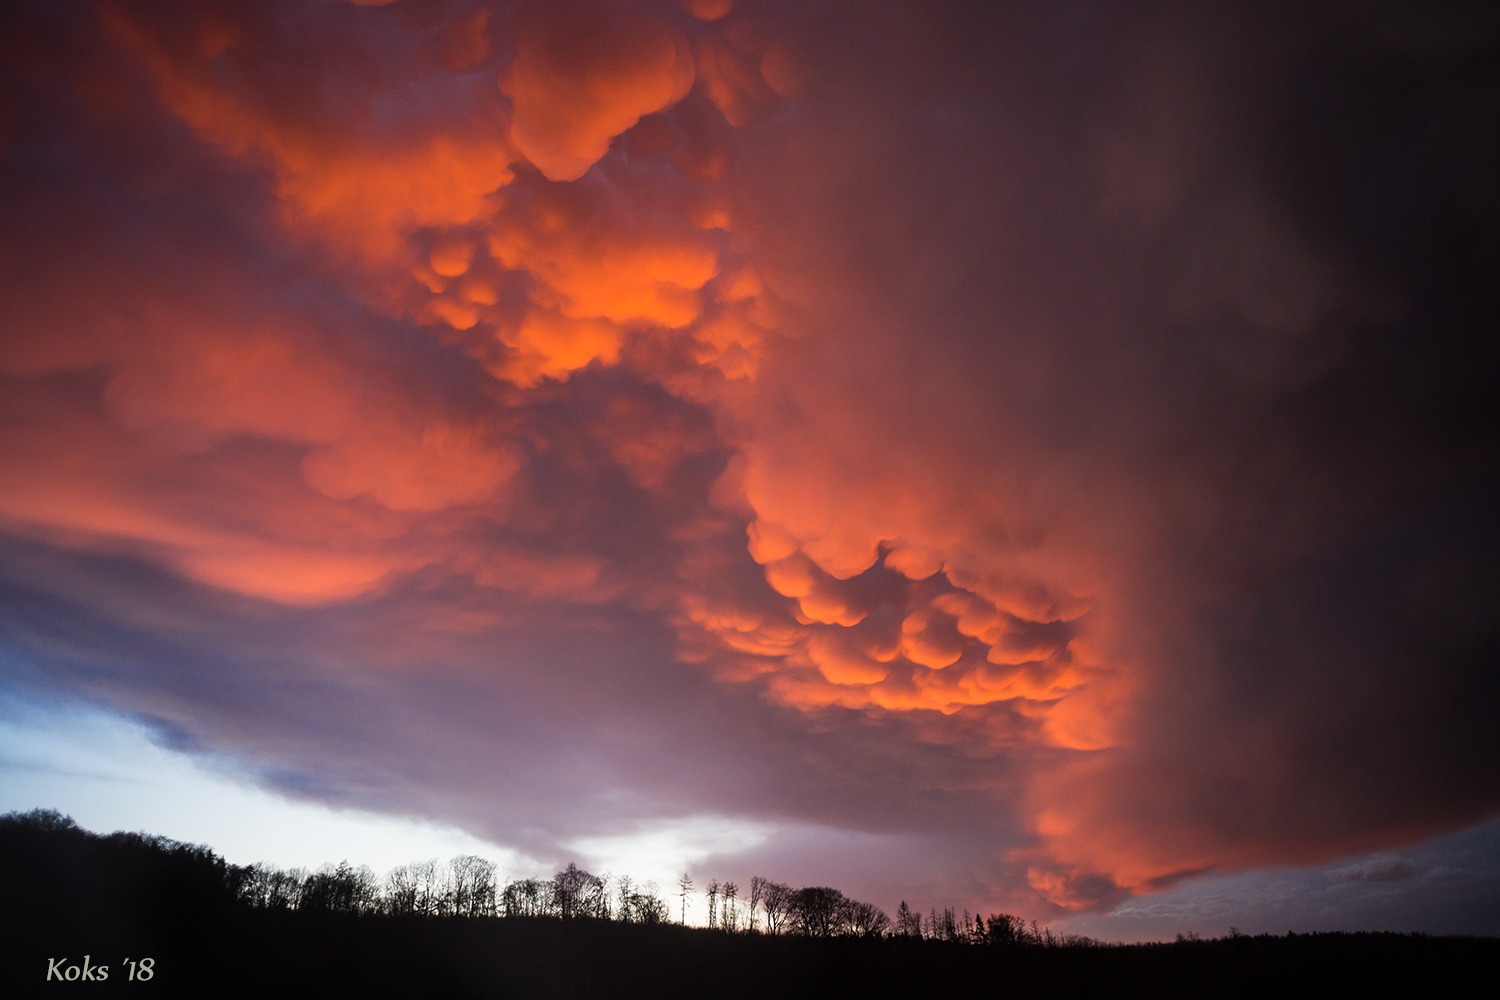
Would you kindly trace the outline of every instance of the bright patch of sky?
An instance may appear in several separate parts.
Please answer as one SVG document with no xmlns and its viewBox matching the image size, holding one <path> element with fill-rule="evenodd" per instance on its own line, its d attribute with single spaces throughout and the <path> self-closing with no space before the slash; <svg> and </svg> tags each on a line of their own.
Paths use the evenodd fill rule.
<svg viewBox="0 0 1500 1000">
<path fill-rule="evenodd" d="M 513 850 L 483 841 L 451 826 L 291 800 L 154 743 L 150 729 L 135 721 L 88 706 L 47 707 L 0 697 L 0 813 L 50 807 L 70 816 L 81 826 L 94 832 L 143 831 L 185 842 L 206 844 L 234 864 L 267 861 L 282 867 L 313 867 L 346 859 L 381 872 L 411 861 L 473 853 L 500 863 L 500 875 L 536 867 Z"/>
<path fill-rule="evenodd" d="M 772 825 L 712 815 L 700 815 L 677 819 L 656 821 L 626 833 L 578 838 L 563 845 L 575 851 L 600 873 L 607 871 L 631 876 L 639 886 L 653 881 L 663 899 L 670 902 L 678 892 L 678 879 L 683 873 L 696 870 L 704 860 L 720 855 L 735 855 L 765 843 L 776 830 Z M 695 883 L 701 894 L 705 881 L 700 875 Z M 672 903 L 672 913 L 679 915 L 679 903 Z"/>
</svg>

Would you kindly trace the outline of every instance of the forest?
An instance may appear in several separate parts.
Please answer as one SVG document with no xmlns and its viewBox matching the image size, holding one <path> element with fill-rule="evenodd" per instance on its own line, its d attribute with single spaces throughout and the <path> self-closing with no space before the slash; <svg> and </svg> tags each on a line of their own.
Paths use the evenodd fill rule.
<svg viewBox="0 0 1500 1000">
<path fill-rule="evenodd" d="M 7 987 L 27 996 L 88 987 L 90 994 L 250 996 L 296 984 L 342 996 L 626 997 L 1059 996 L 1106 987 L 1112 995 L 1250 995 L 1299 984 L 1308 988 L 1406 987 L 1429 991 L 1495 967 L 1500 940 L 1389 933 L 1249 935 L 1120 946 L 1059 934 L 1010 914 L 930 909 L 923 915 L 902 901 L 894 918 L 829 886 L 794 887 L 756 875 L 746 888 L 715 878 L 700 888 L 687 873 L 669 890 L 622 875 L 595 875 L 571 863 L 551 877 L 498 881 L 496 865 L 474 855 L 402 865 L 383 876 L 344 861 L 311 871 L 229 863 L 209 848 L 142 833 L 92 834 L 52 809 L 0 815 L 0 855 L 10 875 L 0 882 L 0 922 Z M 682 920 L 695 906 L 706 906 L 706 927 L 686 927 Z"/>
</svg>

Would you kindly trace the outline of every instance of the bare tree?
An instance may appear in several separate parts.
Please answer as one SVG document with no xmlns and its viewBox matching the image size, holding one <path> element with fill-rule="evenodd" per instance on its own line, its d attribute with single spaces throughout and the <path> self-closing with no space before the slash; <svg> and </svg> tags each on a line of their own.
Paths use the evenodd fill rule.
<svg viewBox="0 0 1500 1000">
<path fill-rule="evenodd" d="M 873 904 L 850 900 L 846 909 L 849 933 L 863 937 L 880 937 L 887 933 L 891 926 L 890 917 L 882 910 Z"/>
<path fill-rule="evenodd" d="M 307 877 L 304 883 L 299 909 L 306 911 L 340 911 L 337 888 L 333 884 L 337 870 L 332 864 L 326 864 Z M 343 862 L 340 867 L 347 868 L 347 862 Z"/>
<path fill-rule="evenodd" d="M 627 888 L 622 890 L 620 898 L 619 919 L 626 922 L 646 924 L 652 925 L 662 923 L 669 919 L 669 910 L 666 903 L 659 897 L 657 884 L 648 881 L 639 892 L 629 888 L 630 882 L 627 878 L 621 880 Z"/>
<path fill-rule="evenodd" d="M 241 884 L 240 895 L 251 905 L 267 909 L 296 909 L 300 905 L 302 884 L 307 874 L 301 869 L 283 870 L 262 861 L 249 867 Z"/>
<path fill-rule="evenodd" d="M 616 911 L 619 919 L 625 922 L 633 922 L 631 911 L 631 898 L 635 892 L 632 878 L 627 874 L 623 874 L 616 879 L 616 889 L 619 901 Z"/>
<path fill-rule="evenodd" d="M 815 937 L 829 937 L 842 933 L 847 923 L 847 907 L 849 902 L 840 891 L 830 886 L 798 888 L 793 894 L 789 911 L 793 926 L 799 933 Z"/>
<path fill-rule="evenodd" d="M 986 920 L 986 937 L 989 944 L 999 946 L 1011 946 L 1024 943 L 1026 938 L 1026 925 L 1021 917 L 1003 913 L 993 913 Z"/>
<path fill-rule="evenodd" d="M 550 883 L 532 878 L 509 882 L 504 889 L 501 896 L 501 907 L 506 917 L 530 917 L 546 915 L 552 911 L 552 895 Z"/>
<path fill-rule="evenodd" d="M 378 912 L 382 904 L 381 880 L 368 865 L 362 865 L 354 871 L 355 887 L 356 911 L 369 913 Z"/>
<path fill-rule="evenodd" d="M 688 873 L 684 872 L 678 882 L 679 894 L 681 901 L 681 908 L 680 923 L 686 924 L 685 915 L 686 907 L 689 899 L 694 889 L 694 884 L 692 879 Z"/>
<path fill-rule="evenodd" d="M 418 892 L 416 876 L 410 865 L 403 865 L 392 869 L 387 875 L 385 886 L 385 904 L 387 912 L 397 915 L 408 915 L 417 913 L 417 902 Z"/>
<path fill-rule="evenodd" d="M 787 884 L 762 880 L 762 904 L 766 913 L 768 931 L 773 934 L 780 934 L 785 926 L 793 903 L 794 891 Z"/>
<path fill-rule="evenodd" d="M 720 890 L 720 884 L 716 879 L 711 881 L 706 893 L 708 902 L 708 917 L 707 926 L 712 927 L 716 926 L 717 918 L 717 903 Z"/>
<path fill-rule="evenodd" d="M 608 919 L 610 914 L 610 904 L 607 884 L 608 876 L 590 876 L 579 896 L 579 915 L 594 917 L 600 919 Z"/>
<path fill-rule="evenodd" d="M 430 916 L 439 914 L 442 907 L 442 888 L 436 858 L 424 861 L 414 862 L 408 865 L 414 885 L 413 910 L 417 914 Z"/>
<path fill-rule="evenodd" d="M 300 909 L 302 904 L 303 890 L 310 873 L 304 868 L 295 867 L 285 871 L 280 882 L 285 893 L 286 903 L 289 908 Z"/>
<path fill-rule="evenodd" d="M 266 889 L 264 876 L 260 873 L 271 867 L 266 863 L 260 862 L 246 867 L 243 871 L 243 876 L 239 886 L 238 898 L 252 907 L 263 908 Z"/>
<path fill-rule="evenodd" d="M 720 925 L 732 933 L 738 929 L 738 908 L 737 904 L 738 890 L 737 884 L 733 882 L 724 882 L 721 887 L 721 895 L 722 899 Z"/>
<path fill-rule="evenodd" d="M 353 868 L 346 860 L 336 865 L 326 864 L 304 881 L 298 909 L 346 913 L 371 912 L 379 903 L 379 882 L 368 866 Z"/>
<path fill-rule="evenodd" d="M 895 922 L 895 933 L 902 936 L 915 937 L 920 937 L 922 933 L 922 923 L 920 914 L 912 911 L 904 899 L 900 902 Z"/>
<path fill-rule="evenodd" d="M 658 884 L 648 880 L 642 891 L 632 896 L 636 922 L 653 925 L 667 922 L 669 918 L 669 909 L 664 900 L 660 897 Z"/>
<path fill-rule="evenodd" d="M 449 864 L 453 897 L 453 910 L 456 914 L 470 917 L 493 914 L 495 907 L 496 886 L 495 882 L 496 864 L 473 855 L 462 855 L 452 859 Z"/>
<path fill-rule="evenodd" d="M 554 904 L 558 915 L 565 917 L 584 916 L 598 916 L 605 896 L 605 888 L 602 880 L 570 862 L 566 869 L 556 873 L 552 881 Z"/>
<path fill-rule="evenodd" d="M 581 914 L 607 920 L 610 916 L 610 902 L 607 884 L 607 876 L 593 877 L 586 886 L 581 898 Z"/>
<path fill-rule="evenodd" d="M 749 921 L 748 930 L 752 933 L 756 931 L 757 911 L 763 898 L 766 881 L 762 876 L 752 876 L 749 903 Z"/>
</svg>

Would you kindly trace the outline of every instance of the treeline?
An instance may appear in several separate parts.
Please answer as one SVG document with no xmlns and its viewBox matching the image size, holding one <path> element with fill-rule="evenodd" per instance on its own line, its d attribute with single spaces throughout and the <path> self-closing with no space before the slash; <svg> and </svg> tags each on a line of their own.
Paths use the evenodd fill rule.
<svg viewBox="0 0 1500 1000">
<path fill-rule="evenodd" d="M 993 912 L 985 919 L 966 910 L 932 908 L 925 917 L 902 900 L 894 920 L 876 905 L 851 899 L 835 888 L 823 886 L 796 888 L 755 875 L 751 880 L 749 896 L 741 900 L 737 883 L 712 881 L 705 892 L 708 910 L 707 925 L 730 931 L 762 932 L 773 934 L 790 933 L 814 937 L 907 937 L 979 945 L 1048 947 L 1071 946 L 1097 946 L 1101 943 L 1085 937 L 1054 935 L 1050 930 L 1011 914 Z M 686 874 L 678 884 L 684 896 L 691 891 L 692 880 Z"/>
<path fill-rule="evenodd" d="M 589 918 L 647 925 L 669 923 L 672 913 L 656 882 L 637 883 L 630 875 L 594 874 L 571 863 L 548 879 L 528 878 L 499 882 L 496 864 L 474 855 L 462 855 L 440 864 L 436 859 L 397 866 L 381 879 L 367 866 L 353 868 L 347 861 L 311 872 L 301 869 L 281 869 L 263 863 L 245 867 L 229 866 L 226 875 L 237 897 L 257 908 L 434 917 L 526 917 Z M 708 927 L 732 933 L 792 934 L 816 938 L 900 936 L 978 945 L 1046 947 L 1099 945 L 1090 938 L 1059 935 L 1011 914 L 993 913 L 986 918 L 948 908 L 920 915 L 902 901 L 894 921 L 877 905 L 849 898 L 837 888 L 822 886 L 796 887 L 755 875 L 743 897 L 736 882 L 712 880 L 704 891 Z M 693 878 L 685 873 L 678 882 L 679 919 L 685 923 L 688 899 L 695 895 Z"/>
<path fill-rule="evenodd" d="M 1500 963 L 1500 941 L 1390 934 L 1259 935 L 1141 945 L 1109 945 L 1057 936 L 1012 916 L 899 908 L 894 919 L 829 887 L 793 887 L 757 877 L 746 892 L 716 879 L 701 893 L 684 877 L 665 898 L 656 887 L 569 866 L 548 879 L 498 880 L 495 866 L 473 856 L 401 866 L 383 876 L 345 864 L 307 871 L 232 865 L 207 848 L 138 833 L 91 834 L 52 810 L 1 816 L 0 941 L 5 941 L 7 995 L 38 995 L 58 986 L 47 981 L 48 969 L 111 969 L 110 978 L 90 985 L 90 995 L 142 994 L 128 973 L 149 957 L 152 996 L 246 998 L 292 991 L 368 998 L 425 996 L 543 998 L 612 995 L 691 1000 L 709 990 L 722 999 L 1006 995 L 1067 998 L 1106 992 L 1112 996 L 1265 996 L 1294 984 L 1334 992 L 1454 993 Z M 682 917 L 707 902 L 715 930 L 683 927 Z"/>
<path fill-rule="evenodd" d="M 436 859 L 397 866 L 382 878 L 367 866 L 353 867 L 346 861 L 310 872 L 304 869 L 282 869 L 263 863 L 242 867 L 230 866 L 226 875 L 237 898 L 260 909 L 437 917 L 587 917 L 643 924 L 659 924 L 669 920 L 669 909 L 653 882 L 639 886 L 629 877 L 596 876 L 572 863 L 549 879 L 527 878 L 500 883 L 495 863 L 473 855 L 461 855 L 441 864 Z"/>
<path fill-rule="evenodd" d="M 475 855 L 460 855 L 442 864 L 435 859 L 401 865 L 380 877 L 368 865 L 327 864 L 314 871 L 260 863 L 244 866 L 230 864 L 206 847 L 179 843 L 164 837 L 119 832 L 105 836 L 88 833 L 56 810 L 37 810 L 0 816 L 0 830 L 81 838 L 109 856 L 113 868 L 139 866 L 143 857 L 157 857 L 157 871 L 135 873 L 135 881 L 154 878 L 175 893 L 190 881 L 198 893 L 268 911 L 425 917 L 498 918 L 587 918 L 643 925 L 670 923 L 673 910 L 655 882 L 638 883 L 629 875 L 594 874 L 571 863 L 550 878 L 498 879 L 498 865 Z M 902 901 L 894 921 L 877 905 L 849 898 L 836 888 L 825 886 L 796 887 L 754 875 L 744 896 L 735 882 L 712 880 L 703 892 L 708 926 L 725 932 L 829 938 L 907 937 L 971 944 L 1044 947 L 1098 944 L 1085 938 L 1063 938 L 1010 914 L 973 915 L 934 908 L 924 917 Z M 681 923 L 696 895 L 693 878 L 684 872 L 673 893 Z"/>
<path fill-rule="evenodd" d="M 279 868 L 263 863 L 242 867 L 227 865 L 225 879 L 236 897 L 260 909 L 437 917 L 528 917 L 589 918 L 647 925 L 669 923 L 672 909 L 655 882 L 637 883 L 630 875 L 596 875 L 571 863 L 550 878 L 497 879 L 497 864 L 474 855 L 460 855 L 443 864 L 435 859 L 398 866 L 381 878 L 369 866 L 352 867 L 347 861 L 313 870 Z M 933 910 L 925 917 L 912 912 L 904 900 L 894 921 L 877 905 L 849 898 L 837 889 L 825 886 L 796 887 L 755 875 L 743 897 L 736 882 L 712 880 L 703 893 L 709 927 L 732 933 L 792 934 L 818 938 L 908 936 L 963 943 L 1048 946 L 1087 943 L 1086 939 L 1060 937 L 1009 914 L 991 914 L 987 921 L 951 909 Z M 696 896 L 692 878 L 684 873 L 678 884 L 679 919 L 685 923 L 689 899 Z"/>
</svg>

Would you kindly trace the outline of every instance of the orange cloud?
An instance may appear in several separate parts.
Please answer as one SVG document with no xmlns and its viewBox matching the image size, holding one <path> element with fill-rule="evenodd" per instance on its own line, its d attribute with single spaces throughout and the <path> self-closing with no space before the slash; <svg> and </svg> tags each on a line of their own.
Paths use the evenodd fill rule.
<svg viewBox="0 0 1500 1000">
<path fill-rule="evenodd" d="M 311 486 L 334 499 L 346 500 L 365 495 L 395 510 L 436 510 L 455 505 L 494 499 L 497 490 L 519 469 L 520 461 L 507 449 L 486 441 L 478 430 L 438 421 L 418 429 L 387 423 L 360 427 L 335 443 L 310 452 L 303 462 L 303 472 Z"/>
<path fill-rule="evenodd" d="M 332 108 L 278 104 L 254 84 L 265 70 L 254 63 L 263 45 L 286 43 L 263 34 L 264 26 L 248 26 L 209 10 L 197 11 L 170 32 L 160 31 L 138 13 L 111 3 L 100 7 L 107 30 L 148 66 L 162 102 L 206 138 L 233 155 L 263 160 L 270 165 L 287 222 L 311 230 L 353 256 L 383 261 L 397 254 L 405 236 L 418 227 L 466 224 L 487 213 L 489 195 L 511 180 L 510 164 L 516 159 L 495 109 L 478 108 L 468 115 L 449 120 L 443 130 L 406 127 L 408 122 L 362 129 L 352 126 L 359 121 L 374 124 L 378 86 L 368 78 L 347 94 L 345 106 Z M 214 70 L 215 61 L 240 66 L 245 76 L 226 76 Z"/>
<path fill-rule="evenodd" d="M 569 374 L 596 360 L 606 365 L 617 362 L 625 332 L 613 323 L 598 319 L 577 319 L 553 313 L 532 312 L 525 317 L 516 332 L 500 336 L 512 350 L 504 362 L 491 369 L 496 375 L 524 387 L 534 386 L 543 378 L 566 379 Z"/>
<path fill-rule="evenodd" d="M 500 87 L 515 103 L 510 136 L 517 149 L 551 181 L 569 181 L 578 179 L 605 154 L 612 139 L 636 124 L 644 116 L 667 108 L 687 95 L 694 78 L 693 60 L 684 35 L 670 25 L 632 5 L 572 0 L 526 5 L 516 17 L 516 57 L 501 76 Z"/>
<path fill-rule="evenodd" d="M 782 288 L 816 291 L 818 281 L 768 281 L 780 269 L 730 225 L 742 206 L 690 186 L 728 184 L 734 148 L 725 131 L 763 123 L 791 90 L 789 56 L 758 15 L 699 4 L 695 37 L 642 6 L 575 3 L 526 5 L 514 21 L 514 57 L 498 70 L 504 101 L 475 90 L 441 110 L 415 84 L 442 92 L 495 56 L 490 34 L 503 30 L 481 9 L 447 19 L 437 56 L 411 42 L 411 71 L 360 75 L 357 57 L 311 76 L 341 82 L 334 103 L 279 91 L 258 56 L 287 44 L 269 24 L 204 10 L 169 30 L 124 7 L 105 7 L 104 26 L 119 47 L 147 69 L 161 105 L 242 170 L 263 170 L 284 233 L 338 251 L 334 276 L 372 316 L 415 323 L 474 362 L 461 406 L 336 342 L 318 323 L 224 303 L 190 307 L 142 298 L 123 348 L 111 337 L 15 363 L 46 371 L 109 364 L 101 399 L 109 423 L 76 434 L 128 443 L 96 467 L 40 460 L 38 473 L 0 496 L 9 523 L 116 544 L 142 545 L 188 577 L 242 594 L 305 606 L 363 596 L 421 574 L 453 574 L 483 591 L 586 606 L 626 600 L 670 608 L 682 656 L 725 684 L 756 684 L 775 702 L 814 714 L 829 708 L 947 717 L 975 708 L 1009 706 L 1047 746 L 1096 749 L 1114 743 L 1124 694 L 1103 657 L 1074 641 L 1089 574 L 1025 535 L 1027 515 L 997 490 L 977 504 L 964 450 L 946 441 L 909 442 L 874 434 L 860 409 L 823 398 L 787 421 L 775 394 L 817 375 L 784 370 L 819 298 L 789 303 Z M 665 538 L 682 547 L 674 580 L 644 584 L 605 536 L 588 536 L 578 518 L 609 520 L 608 501 L 544 502 L 532 492 L 570 467 L 597 483 L 604 462 L 661 508 Z M 228 453 L 247 440 L 289 449 L 274 478 L 259 486 L 220 469 L 210 494 L 180 495 L 170 484 L 174 467 Z M 622 367 L 671 401 L 606 389 L 589 417 L 562 429 L 539 416 L 576 389 L 581 372 Z M 702 456 L 736 451 L 744 476 L 715 486 L 713 504 L 734 517 L 678 509 Z M 479 598 L 431 616 L 438 631 L 481 631 L 499 620 Z M 41 455 L 55 430 L 12 439 L 16 454 Z M 719 582 L 748 566 L 751 589 Z M 546 180 L 512 171 L 523 156 Z M 685 419 L 682 407 L 707 407 L 704 420 Z M 611 143 L 650 116 L 614 153 Z M 675 108 L 696 84 L 698 104 Z"/>
<path fill-rule="evenodd" d="M 1018 888 L 1065 910 L 1162 887 L 1185 872 L 1323 855 L 1480 816 L 1496 799 L 1484 789 L 1394 816 L 1348 788 L 1319 725 L 1354 717 L 1339 737 L 1371 754 L 1375 722 L 1401 715 L 1378 692 L 1400 686 L 1415 703 L 1435 689 L 1390 650 L 1457 648 L 1487 630 L 1485 586 L 1426 582 L 1472 557 L 1412 550 L 1410 580 L 1367 595 L 1398 538 L 1428 538 L 1407 511 L 1485 505 L 1439 493 L 1482 478 L 1483 441 L 1452 446 L 1402 403 L 1408 369 L 1368 352 L 1397 297 L 1366 292 L 1353 263 L 1307 236 L 1261 158 L 1243 155 L 1231 110 L 1261 90 L 1202 98 L 1195 45 L 1149 60 L 1125 44 L 1064 82 L 1020 38 L 976 62 L 963 27 L 916 8 L 868 25 L 861 10 L 718 0 L 398 4 L 101 6 L 80 66 L 52 75 L 13 59 L 36 93 L 70 92 L 33 115 L 18 97 L 0 107 L 10 182 L 1 340 L 0 525 L 66 551 L 126 553 L 207 587 L 298 608 L 387 600 L 414 630 L 480 638 L 532 613 L 652 637 L 642 669 L 850 749 L 878 735 L 984 762 L 970 805 L 1016 836 L 1001 851 Z M 1427 616 L 1402 643 L 1367 641 L 1420 606 Z M 1326 598 L 1342 588 L 1368 597 L 1368 620 Z M 913 794 L 961 784 L 936 765 Z M 1314 751 L 1282 751 L 1283 730 Z M 1394 800 L 1425 802 L 1415 780 Z"/>
<path fill-rule="evenodd" d="M 564 315 L 577 319 L 597 318 L 619 323 L 641 322 L 679 329 L 697 320 L 703 305 L 698 291 L 717 274 L 717 256 L 699 233 L 657 229 L 641 232 L 597 198 L 564 198 L 540 194 L 517 224 L 495 229 L 490 236 L 490 253 L 505 267 L 529 272 L 542 285 L 537 295 Z M 615 216 L 616 226 L 579 225 L 603 212 Z"/>
</svg>

